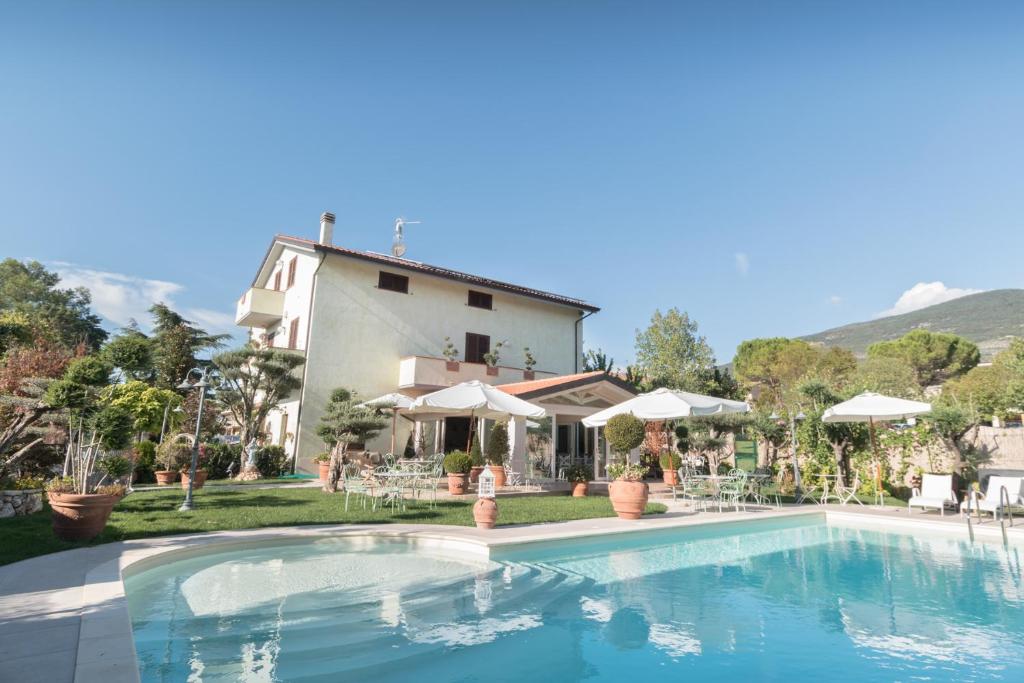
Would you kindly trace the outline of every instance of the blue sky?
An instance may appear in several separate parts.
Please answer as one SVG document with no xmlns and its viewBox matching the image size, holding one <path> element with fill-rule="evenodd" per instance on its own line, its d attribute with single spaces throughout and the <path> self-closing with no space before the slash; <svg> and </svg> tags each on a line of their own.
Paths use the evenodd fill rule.
<svg viewBox="0 0 1024 683">
<path fill-rule="evenodd" d="M 967 290 L 1024 286 L 1020 265 L 1024 236 L 1024 4 L 991 2 L 643 2 L 378 2 L 262 3 L 238 2 L 4 3 L 0 12 L 0 254 L 50 262 L 73 282 L 93 285 L 99 311 L 116 323 L 161 297 L 213 328 L 226 326 L 274 232 L 314 237 L 321 210 L 338 214 L 337 243 L 387 252 L 395 216 L 424 221 L 408 229 L 409 257 L 585 298 L 604 308 L 586 324 L 587 343 L 607 349 L 621 363 L 631 359 L 634 333 L 656 308 L 679 307 L 693 315 L 723 362 L 745 337 L 804 334 L 889 311 L 905 292 L 903 310 Z"/>
</svg>

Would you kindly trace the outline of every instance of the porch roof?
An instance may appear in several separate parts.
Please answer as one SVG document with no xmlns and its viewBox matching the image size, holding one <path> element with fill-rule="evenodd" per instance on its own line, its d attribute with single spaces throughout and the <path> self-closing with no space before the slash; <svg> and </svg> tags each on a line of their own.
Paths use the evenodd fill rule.
<svg viewBox="0 0 1024 683">
<path fill-rule="evenodd" d="M 558 394 L 599 384 L 606 382 L 618 389 L 626 391 L 631 395 L 635 395 L 636 391 L 631 385 L 616 376 L 601 370 L 594 371 L 499 385 L 496 387 L 505 392 L 523 399 L 532 401 L 549 397 Z"/>
</svg>

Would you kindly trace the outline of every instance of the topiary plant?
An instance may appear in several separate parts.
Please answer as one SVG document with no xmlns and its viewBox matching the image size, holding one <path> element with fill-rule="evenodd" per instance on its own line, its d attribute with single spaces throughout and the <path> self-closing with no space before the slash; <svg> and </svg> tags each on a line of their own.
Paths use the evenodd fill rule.
<svg viewBox="0 0 1024 683">
<path fill-rule="evenodd" d="M 479 441 L 479 435 L 475 432 L 474 434 L 469 455 L 472 466 L 481 467 L 485 464 L 483 455 Z"/>
<path fill-rule="evenodd" d="M 471 470 L 473 463 L 470 455 L 461 450 L 457 450 L 451 452 L 444 457 L 444 468 L 447 473 L 452 474 L 466 474 Z"/>
<path fill-rule="evenodd" d="M 189 444 L 176 438 L 174 439 L 166 440 L 158 447 L 156 462 L 166 471 L 177 471 L 191 462 L 191 447 Z"/>
<path fill-rule="evenodd" d="M 486 455 L 488 464 L 494 466 L 498 466 L 503 465 L 509 454 L 508 439 L 508 433 L 506 424 L 498 422 L 492 428 L 488 439 Z"/>
<path fill-rule="evenodd" d="M 680 454 L 669 451 L 661 454 L 659 462 L 662 470 L 665 471 L 676 471 L 681 465 L 681 459 Z"/>
<path fill-rule="evenodd" d="M 618 454 L 625 455 L 642 444 L 645 438 L 645 428 L 642 420 L 629 413 L 623 413 L 610 418 L 605 427 L 605 435 L 611 449 Z"/>
</svg>

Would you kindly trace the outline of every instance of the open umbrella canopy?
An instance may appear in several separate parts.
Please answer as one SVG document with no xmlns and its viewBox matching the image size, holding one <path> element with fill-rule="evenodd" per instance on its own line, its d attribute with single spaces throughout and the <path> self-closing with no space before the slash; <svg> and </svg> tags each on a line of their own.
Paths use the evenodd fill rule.
<svg viewBox="0 0 1024 683">
<path fill-rule="evenodd" d="M 395 392 L 387 394 L 365 401 L 358 406 L 363 407 L 376 407 L 384 409 L 405 410 L 411 408 L 415 399 L 400 393 Z"/>
<path fill-rule="evenodd" d="M 842 422 L 862 422 L 900 420 L 931 412 L 931 404 L 886 396 L 872 392 L 864 392 L 847 401 L 838 404 L 827 409 L 822 416 L 822 421 L 831 423 Z"/>
<path fill-rule="evenodd" d="M 445 416 L 472 415 L 479 418 L 496 419 L 511 416 L 537 418 L 542 418 L 547 414 L 544 409 L 477 380 L 472 380 L 421 396 L 414 401 L 406 416 L 416 420 L 430 420 Z"/>
<path fill-rule="evenodd" d="M 629 413 L 645 421 L 657 421 L 707 415 L 749 412 L 750 406 L 744 402 L 708 396 L 663 388 L 639 395 L 582 419 L 583 424 L 588 427 L 602 427 L 615 415 Z"/>
</svg>

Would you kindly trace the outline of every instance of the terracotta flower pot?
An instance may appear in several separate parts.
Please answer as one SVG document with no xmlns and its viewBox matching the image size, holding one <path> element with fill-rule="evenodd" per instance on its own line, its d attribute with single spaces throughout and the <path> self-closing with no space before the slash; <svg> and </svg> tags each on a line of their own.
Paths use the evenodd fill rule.
<svg viewBox="0 0 1024 683">
<path fill-rule="evenodd" d="M 633 520 L 639 519 L 645 510 L 649 493 L 647 484 L 643 482 L 636 482 L 616 480 L 609 485 L 609 495 L 613 507 L 619 518 Z"/>
<path fill-rule="evenodd" d="M 495 526 L 498 512 L 495 500 L 490 498 L 479 498 L 473 506 L 473 511 L 474 519 L 478 528 L 487 529 L 491 529 Z"/>
<path fill-rule="evenodd" d="M 532 370 L 523 370 L 523 377 L 524 381 L 531 381 L 535 379 L 535 372 Z"/>
<path fill-rule="evenodd" d="M 486 371 L 487 376 L 498 376 L 499 372 L 499 368 L 492 366 L 487 366 Z"/>
<path fill-rule="evenodd" d="M 505 486 L 506 482 L 506 475 L 503 466 L 497 465 L 490 465 L 488 468 L 494 476 L 495 480 L 495 489 L 500 488 Z"/>
<path fill-rule="evenodd" d="M 670 486 L 674 486 L 678 485 L 678 472 L 675 470 L 663 470 L 663 480 L 666 485 Z"/>
<path fill-rule="evenodd" d="M 584 482 L 572 482 L 572 497 L 583 497 L 587 496 L 588 490 L 588 482 L 582 481 Z"/>
<path fill-rule="evenodd" d="M 328 483 L 330 468 L 330 462 L 318 462 L 318 468 L 319 478 L 322 485 L 326 485 Z"/>
<path fill-rule="evenodd" d="M 464 473 L 448 473 L 448 491 L 453 495 L 465 495 L 468 484 L 468 476 Z"/>
<path fill-rule="evenodd" d="M 164 486 L 171 485 L 176 481 L 178 474 L 176 471 L 166 470 L 168 471 L 155 471 L 154 473 L 157 485 Z"/>
<path fill-rule="evenodd" d="M 193 490 L 203 488 L 208 476 L 207 470 L 197 468 L 195 481 L 193 484 Z M 181 484 L 182 488 L 187 490 L 189 483 L 190 476 L 188 471 L 183 471 L 181 474 Z"/>
<path fill-rule="evenodd" d="M 460 363 L 457 361 L 446 361 L 446 370 L 450 372 L 458 372 L 460 368 Z"/>
<path fill-rule="evenodd" d="M 49 492 L 48 497 L 52 511 L 52 527 L 55 535 L 63 540 L 74 541 L 92 539 L 103 531 L 113 508 L 119 500 L 118 496 L 95 494 L 78 494 Z"/>
<path fill-rule="evenodd" d="M 469 481 L 472 483 L 478 483 L 479 477 L 483 470 L 485 466 L 473 466 L 469 474 Z"/>
</svg>

